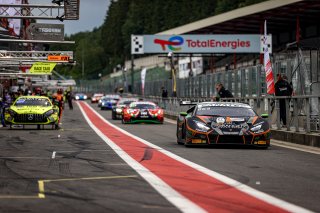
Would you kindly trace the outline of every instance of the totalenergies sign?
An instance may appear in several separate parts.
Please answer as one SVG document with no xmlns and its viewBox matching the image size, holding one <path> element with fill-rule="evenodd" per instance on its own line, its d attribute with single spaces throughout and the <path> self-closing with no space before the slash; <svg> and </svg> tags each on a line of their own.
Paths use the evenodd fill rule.
<svg viewBox="0 0 320 213">
<path fill-rule="evenodd" d="M 132 35 L 132 54 L 159 53 L 166 53 L 170 52 L 183 53 L 261 53 L 261 35 L 257 34 L 251 34 L 229 35 L 220 34 L 218 35 Z"/>
</svg>

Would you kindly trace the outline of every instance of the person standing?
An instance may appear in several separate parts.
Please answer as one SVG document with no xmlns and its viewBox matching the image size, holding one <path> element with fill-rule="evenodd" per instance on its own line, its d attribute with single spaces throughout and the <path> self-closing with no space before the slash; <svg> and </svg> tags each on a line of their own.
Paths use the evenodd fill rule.
<svg viewBox="0 0 320 213">
<path fill-rule="evenodd" d="M 279 75 L 278 80 L 275 84 L 275 96 L 291 96 L 293 91 L 293 89 L 290 83 L 286 80 L 287 78 L 284 74 L 284 76 Z M 279 100 L 280 110 L 280 122 L 281 120 L 284 126 L 288 125 L 287 124 L 286 119 L 286 99 L 281 99 Z M 288 98 L 287 101 L 289 101 Z"/>
<path fill-rule="evenodd" d="M 0 97 L 0 114 L 2 127 L 6 127 L 5 120 L 5 105 L 3 99 L 3 97 Z"/>
<path fill-rule="evenodd" d="M 3 127 L 6 127 L 5 120 L 5 110 L 11 106 L 12 102 L 12 98 L 10 94 L 6 91 L 5 92 L 3 98 L 2 96 L 1 105 L 1 122 Z"/>
<path fill-rule="evenodd" d="M 161 93 L 162 98 L 167 98 L 168 97 L 168 93 L 167 88 L 166 90 L 164 86 L 161 87 L 162 95 Z"/>
<path fill-rule="evenodd" d="M 163 108 L 166 109 L 166 100 L 168 97 L 168 93 L 167 88 L 166 90 L 164 86 L 162 86 L 161 89 L 161 98 L 162 96 L 161 100 L 163 103 Z"/>
<path fill-rule="evenodd" d="M 59 108 L 59 123 L 60 125 L 63 110 L 63 106 L 64 102 L 63 101 L 64 99 L 63 95 L 63 91 L 62 89 L 58 89 L 57 92 L 57 94 L 52 98 L 54 98 L 54 102 Z M 56 128 L 58 128 L 57 126 Z"/>
<path fill-rule="evenodd" d="M 226 89 L 225 88 L 222 83 L 217 83 L 215 87 L 215 88 L 217 92 L 217 96 L 213 98 L 217 101 L 219 101 L 221 97 L 222 98 L 232 98 L 234 97 L 230 91 Z"/>
<path fill-rule="evenodd" d="M 73 96 L 71 91 L 69 88 L 66 93 L 66 98 L 68 102 L 69 108 L 71 110 L 73 110 L 73 105 L 72 100 Z"/>
</svg>

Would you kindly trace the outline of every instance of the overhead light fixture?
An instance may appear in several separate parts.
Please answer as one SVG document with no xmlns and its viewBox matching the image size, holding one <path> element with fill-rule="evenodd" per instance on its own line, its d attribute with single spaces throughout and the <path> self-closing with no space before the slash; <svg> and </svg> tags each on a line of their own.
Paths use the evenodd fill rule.
<svg viewBox="0 0 320 213">
<path fill-rule="evenodd" d="M 55 18 L 62 22 L 64 21 L 64 19 L 65 15 L 61 15 L 63 16 L 58 16 Z"/>
<path fill-rule="evenodd" d="M 61 6 L 61 3 L 65 0 L 52 0 L 53 5 L 54 4 L 59 4 L 57 5 Z"/>
</svg>

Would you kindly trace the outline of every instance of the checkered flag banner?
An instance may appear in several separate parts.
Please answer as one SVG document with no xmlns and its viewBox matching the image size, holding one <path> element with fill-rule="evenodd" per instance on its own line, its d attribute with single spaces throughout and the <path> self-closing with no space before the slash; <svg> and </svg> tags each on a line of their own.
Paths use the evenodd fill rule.
<svg viewBox="0 0 320 213">
<path fill-rule="evenodd" d="M 133 35 L 131 37 L 131 54 L 144 54 L 144 49 L 143 44 L 144 46 L 143 42 L 144 44 L 143 40 L 143 36 L 139 36 Z"/>
<path fill-rule="evenodd" d="M 264 54 L 265 50 L 264 49 L 265 45 L 265 41 L 268 49 L 269 54 L 270 53 L 272 53 L 272 35 L 267 35 L 266 37 L 266 41 L 263 40 L 265 40 L 265 36 L 263 35 L 261 35 L 260 40 L 260 54 Z"/>
</svg>

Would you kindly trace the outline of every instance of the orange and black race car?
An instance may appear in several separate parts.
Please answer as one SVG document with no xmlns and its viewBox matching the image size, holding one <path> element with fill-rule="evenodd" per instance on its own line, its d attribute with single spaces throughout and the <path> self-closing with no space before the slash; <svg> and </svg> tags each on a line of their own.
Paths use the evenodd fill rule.
<svg viewBox="0 0 320 213">
<path fill-rule="evenodd" d="M 186 103 L 188 105 L 194 105 L 186 112 L 181 112 L 177 120 L 177 140 L 178 144 L 191 145 L 204 145 L 227 144 L 233 144 L 250 145 L 264 148 L 268 148 L 270 145 L 270 129 L 268 121 L 265 118 L 269 117 L 266 113 L 260 116 L 247 104 L 231 102 L 203 102 L 198 104 Z"/>
</svg>

